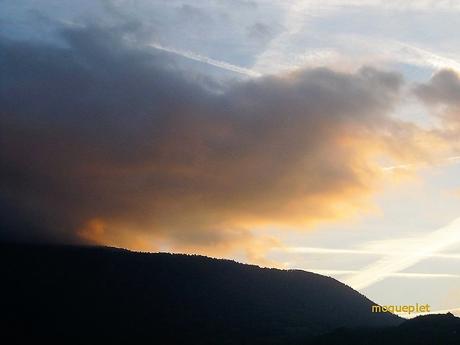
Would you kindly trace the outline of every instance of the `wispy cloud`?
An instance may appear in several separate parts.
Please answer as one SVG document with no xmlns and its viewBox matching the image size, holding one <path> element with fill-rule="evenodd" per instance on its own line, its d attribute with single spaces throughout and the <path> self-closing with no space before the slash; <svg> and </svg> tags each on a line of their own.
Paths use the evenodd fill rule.
<svg viewBox="0 0 460 345">
<path fill-rule="evenodd" d="M 331 32 L 322 32 L 320 37 L 333 46 L 309 47 L 307 51 L 299 51 L 299 46 L 304 46 L 305 37 L 313 37 L 318 34 L 315 30 L 319 17 L 329 18 L 336 13 L 340 13 L 348 8 L 377 9 L 396 11 L 456 11 L 460 9 L 460 5 L 453 2 L 425 1 L 412 1 L 405 3 L 390 1 L 368 0 L 341 1 L 337 0 L 324 1 L 316 0 L 298 0 L 286 2 L 278 8 L 284 13 L 282 24 L 284 30 L 267 45 L 265 50 L 258 54 L 254 65 L 257 70 L 269 72 L 291 70 L 301 67 L 321 64 L 337 66 L 343 64 L 350 64 L 356 66 L 362 63 L 376 63 L 376 61 L 385 62 L 401 62 L 413 65 L 438 69 L 446 68 L 460 70 L 460 62 L 454 57 L 450 57 L 443 53 L 433 52 L 431 48 L 420 47 L 417 43 L 405 42 L 397 39 L 388 39 L 391 35 L 379 37 L 370 33 L 357 31 L 331 35 Z"/>
<path fill-rule="evenodd" d="M 454 1 L 439 1 L 433 0 L 411 1 L 402 2 L 400 1 L 376 0 L 347 0 L 346 2 L 341 0 L 300 0 L 300 2 L 310 4 L 311 6 L 324 7 L 356 7 L 360 6 L 365 7 L 376 7 L 384 9 L 401 10 L 460 10 L 460 4 Z"/>
<path fill-rule="evenodd" d="M 390 277 L 407 278 L 420 279 L 455 278 L 460 278 L 460 275 L 455 274 L 441 273 L 436 273 L 402 272 L 395 272 L 388 275 Z M 358 270 L 336 270 L 308 268 L 301 268 L 304 270 L 324 275 L 338 276 L 354 274 L 358 274 L 361 272 Z"/>
<path fill-rule="evenodd" d="M 281 249 L 284 251 L 290 253 L 318 254 L 338 254 L 361 255 L 371 255 L 375 256 L 390 255 L 400 255 L 401 252 L 399 251 L 392 250 L 388 248 L 382 250 L 376 249 L 346 249 L 332 248 L 310 247 L 289 247 Z M 460 254 L 440 253 L 429 253 L 431 254 L 426 254 L 425 258 L 435 258 L 456 259 L 460 259 Z"/>
<path fill-rule="evenodd" d="M 438 54 L 432 52 L 426 49 L 408 43 L 397 41 L 391 41 L 392 55 L 406 62 L 411 63 L 415 65 L 427 66 L 431 67 L 435 69 L 443 69 L 445 68 L 460 71 L 460 62 L 454 59 Z M 385 46 L 388 46 L 389 41 Z"/>
<path fill-rule="evenodd" d="M 403 170 L 411 170 L 427 166 L 427 163 L 424 163 L 420 162 L 422 163 L 412 164 L 401 164 L 390 166 L 386 166 L 382 167 L 382 170 L 386 172 L 391 172 Z M 444 158 L 434 162 L 431 164 L 435 165 L 439 166 L 439 165 L 443 166 L 448 165 L 459 164 L 460 162 L 460 156 L 453 156 L 445 158 Z"/>
<path fill-rule="evenodd" d="M 412 266 L 421 261 L 455 244 L 460 242 L 460 218 L 457 218 L 448 225 L 424 236 L 420 236 L 417 241 L 399 241 L 397 249 L 399 249 L 397 254 L 389 254 L 369 265 L 362 270 L 348 278 L 345 282 L 349 285 L 358 290 L 363 289 L 394 274 L 402 271 L 407 268 Z"/>
</svg>

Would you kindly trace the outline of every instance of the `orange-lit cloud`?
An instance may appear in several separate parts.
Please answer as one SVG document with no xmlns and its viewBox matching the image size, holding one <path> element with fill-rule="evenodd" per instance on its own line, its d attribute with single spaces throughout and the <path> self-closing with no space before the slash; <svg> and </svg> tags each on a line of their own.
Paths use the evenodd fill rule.
<svg viewBox="0 0 460 345">
<path fill-rule="evenodd" d="M 389 115 L 398 101 L 402 81 L 399 75 L 367 68 L 348 74 L 325 69 L 300 70 L 286 75 L 262 77 L 223 85 L 194 74 L 186 74 L 171 63 L 167 55 L 160 51 L 155 54 L 122 40 L 124 29 L 106 31 L 100 28 L 88 27 L 63 31 L 66 47 L 1 40 L 7 87 L 1 97 L 1 149 L 3 192 L 2 204 L 9 209 L 4 236 L 31 237 L 32 231 L 35 237 L 65 241 L 87 241 L 146 250 L 170 249 L 219 255 L 240 250 L 253 261 L 263 262 L 263 251 L 282 244 L 272 238 L 254 234 L 253 229 L 268 226 L 303 229 L 317 222 L 351 216 L 359 210 L 368 208 L 367 198 L 378 186 L 383 172 L 378 160 L 384 157 L 398 164 L 420 160 L 427 154 L 421 139 L 425 135 L 416 126 L 396 120 Z"/>
</svg>

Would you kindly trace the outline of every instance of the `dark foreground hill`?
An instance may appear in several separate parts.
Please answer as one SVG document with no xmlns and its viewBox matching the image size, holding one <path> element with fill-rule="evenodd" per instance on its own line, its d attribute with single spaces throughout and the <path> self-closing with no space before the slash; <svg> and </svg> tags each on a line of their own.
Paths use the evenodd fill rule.
<svg viewBox="0 0 460 345">
<path fill-rule="evenodd" d="M 443 314 L 420 316 L 414 319 L 408 320 L 398 326 L 373 329 L 363 328 L 353 329 L 339 329 L 328 334 L 316 337 L 314 343 L 316 345 L 386 345 L 390 344 L 419 345 L 456 345 L 460 344 L 460 319 L 449 313 Z"/>
<path fill-rule="evenodd" d="M 307 272 L 266 269 L 225 260 L 219 260 L 198 256 L 137 253 L 114 248 L 0 244 L 0 273 L 2 288 L 0 314 L 3 335 L 14 335 L 17 343 L 24 343 L 25 339 L 55 338 L 91 343 L 96 340 L 130 344 L 149 341 L 153 344 L 289 344 L 293 343 L 308 344 L 313 337 L 341 327 L 388 326 L 400 324 L 401 319 L 389 314 L 371 313 L 372 302 L 362 295 L 334 279 Z"/>
</svg>

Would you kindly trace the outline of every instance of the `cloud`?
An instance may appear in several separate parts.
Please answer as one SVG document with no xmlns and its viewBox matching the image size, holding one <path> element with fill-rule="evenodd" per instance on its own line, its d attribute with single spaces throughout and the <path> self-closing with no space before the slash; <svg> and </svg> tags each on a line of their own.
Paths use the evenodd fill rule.
<svg viewBox="0 0 460 345">
<path fill-rule="evenodd" d="M 87 26 L 61 29 L 62 45 L 1 39 L 0 60 L 2 79 L 0 144 L 2 195 L 0 202 L 7 213 L 2 225 L 2 237 L 65 241 L 87 241 L 140 249 L 160 249 L 165 247 L 187 251 L 224 252 L 241 249 L 247 256 L 258 257 L 267 247 L 279 245 L 273 239 L 255 234 L 253 230 L 267 225 L 301 229 L 316 222 L 349 216 L 366 207 L 366 197 L 373 193 L 382 172 L 374 158 L 384 155 L 399 159 L 417 150 L 411 140 L 414 128 L 387 115 L 398 100 L 402 80 L 399 75 L 367 68 L 348 74 L 322 69 L 299 70 L 293 73 L 221 84 L 202 75 L 181 70 L 164 51 L 152 49 L 134 40 L 136 25 L 108 27 Z"/>
<path fill-rule="evenodd" d="M 415 94 L 427 107 L 433 116 L 439 120 L 440 124 L 439 128 L 435 129 L 436 134 L 444 140 L 449 146 L 451 153 L 450 161 L 455 163 L 460 152 L 460 142 L 459 138 L 460 130 L 460 79 L 457 73 L 452 70 L 445 69 L 439 71 L 433 75 L 429 82 L 418 84 L 414 89 Z"/>
<path fill-rule="evenodd" d="M 376 7 L 384 9 L 398 10 L 402 11 L 413 10 L 458 10 L 460 7 L 456 2 L 450 1 L 419 0 L 402 3 L 397 1 L 373 0 L 347 0 L 346 2 L 338 0 L 328 0 L 324 1 L 316 0 L 298 0 L 296 3 L 304 4 L 313 7 L 323 7 L 327 8 L 342 7 Z"/>
<path fill-rule="evenodd" d="M 437 54 L 422 48 L 406 43 L 395 41 L 387 41 L 385 47 L 393 49 L 391 56 L 397 57 L 399 60 L 416 65 L 425 66 L 429 66 L 437 70 L 442 69 L 451 69 L 460 70 L 460 64 L 457 60 Z"/>
<path fill-rule="evenodd" d="M 408 252 L 406 247 L 401 251 L 400 243 L 408 244 L 406 243 L 417 242 L 412 239 L 400 239 L 394 240 L 380 241 L 376 243 L 365 244 L 363 248 L 353 249 L 332 248 L 312 247 L 288 247 L 280 248 L 279 250 L 289 253 L 316 254 L 323 254 L 327 255 L 331 254 L 338 255 L 336 254 L 351 255 L 382 256 L 390 254 L 393 255 L 400 255 L 403 251 Z M 460 259 L 460 254 L 438 253 L 427 253 L 424 258 Z M 414 249 L 417 245 L 413 245 Z"/>
<path fill-rule="evenodd" d="M 444 273 L 426 273 L 404 272 L 395 272 L 387 275 L 387 277 L 403 278 L 412 279 L 430 279 L 449 278 L 453 278 L 455 279 L 460 278 L 460 275 Z M 360 273 L 360 271 L 354 270 L 337 270 L 319 269 L 303 268 L 305 270 L 323 275 L 332 276 L 337 276 L 354 274 L 355 275 Z"/>
<path fill-rule="evenodd" d="M 459 98 L 460 94 L 460 81 L 458 75 L 453 70 L 445 69 L 434 74 L 430 81 L 425 84 L 421 84 L 416 87 L 415 92 L 418 97 L 428 105 L 435 105 L 444 104 L 450 106 L 459 106 L 460 102 Z"/>
</svg>

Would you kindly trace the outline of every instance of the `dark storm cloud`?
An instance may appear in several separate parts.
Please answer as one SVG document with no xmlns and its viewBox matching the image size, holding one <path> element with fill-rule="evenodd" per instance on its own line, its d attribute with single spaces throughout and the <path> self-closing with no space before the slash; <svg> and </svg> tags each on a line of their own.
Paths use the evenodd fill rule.
<svg viewBox="0 0 460 345">
<path fill-rule="evenodd" d="M 202 76 L 184 72 L 172 62 L 167 54 L 137 45 L 130 35 L 133 27 L 103 28 L 91 26 L 61 30 L 65 45 L 59 46 L 2 39 L 0 43 L 1 93 L 1 204 L 8 217 L 3 219 L 2 236 L 65 241 L 87 240 L 139 248 L 142 241 L 168 241 L 180 247 L 199 246 L 222 248 L 255 240 L 249 227 L 270 224 L 292 225 L 349 215 L 362 197 L 372 191 L 376 171 L 367 159 L 375 152 L 387 153 L 400 143 L 400 138 L 390 136 L 403 125 L 386 116 L 397 98 L 401 81 L 398 75 L 365 68 L 354 74 L 340 74 L 327 69 L 305 70 L 282 76 L 271 76 L 220 86 Z"/>
</svg>

